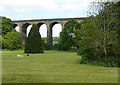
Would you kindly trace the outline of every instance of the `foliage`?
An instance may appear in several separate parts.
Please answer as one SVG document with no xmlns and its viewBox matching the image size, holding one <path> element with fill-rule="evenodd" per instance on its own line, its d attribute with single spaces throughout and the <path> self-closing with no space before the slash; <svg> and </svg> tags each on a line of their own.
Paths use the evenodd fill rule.
<svg viewBox="0 0 120 85">
<path fill-rule="evenodd" d="M 13 50 L 20 49 L 21 48 L 21 44 L 22 42 L 20 37 L 20 33 L 19 33 L 14 30 L 10 31 L 12 32 L 7 32 L 7 34 L 2 37 L 2 48 L 4 49 Z"/>
<path fill-rule="evenodd" d="M 105 66 L 118 66 L 119 62 L 118 63 L 118 59 L 120 56 L 120 45 L 118 39 L 119 39 L 118 34 L 118 30 L 117 30 L 119 25 L 118 22 L 118 8 L 116 7 L 116 3 L 110 2 L 108 3 L 100 3 L 101 8 L 102 9 L 98 10 L 98 14 L 96 15 L 97 16 L 93 15 L 89 17 L 80 24 L 82 24 L 81 29 L 82 30 L 76 30 L 75 32 L 77 36 L 75 37 L 79 40 L 78 43 L 79 47 L 78 54 L 82 55 L 82 59 L 81 63 L 88 63 L 86 62 L 92 63 L 90 62 L 104 63 Z"/>
<path fill-rule="evenodd" d="M 2 35 L 0 35 L 0 51 L 2 48 Z"/>
<path fill-rule="evenodd" d="M 7 35 L 7 32 L 10 32 L 13 28 L 14 30 L 13 24 L 11 20 L 11 19 L 4 17 L 2 17 L 2 35 L 3 37 L 6 33 Z"/>
<path fill-rule="evenodd" d="M 46 37 L 42 37 L 42 40 L 44 49 L 46 49 Z"/>
<path fill-rule="evenodd" d="M 58 48 L 60 37 L 53 37 L 53 49 L 56 49 L 57 51 Z"/>
<path fill-rule="evenodd" d="M 46 43 L 46 47 L 45 50 L 51 50 L 51 48 L 49 44 L 50 43 Z"/>
<path fill-rule="evenodd" d="M 59 41 L 60 38 L 58 37 L 53 37 L 53 49 L 58 49 L 58 45 Z M 50 50 L 50 48 L 49 44 L 46 43 L 46 37 L 42 37 L 44 48 L 46 50 Z"/>
<path fill-rule="evenodd" d="M 61 50 L 67 50 L 71 49 L 72 46 L 75 46 L 74 40 L 73 40 L 75 36 L 74 32 L 77 28 L 79 24 L 76 20 L 72 19 L 68 21 L 65 26 L 63 30 L 60 34 L 60 37 L 58 49 Z"/>
<path fill-rule="evenodd" d="M 33 24 L 29 34 L 27 38 L 26 39 L 25 49 L 25 53 L 43 53 L 44 52 L 43 49 L 44 49 L 43 44 L 40 33 L 39 32 L 36 24 Z"/>
</svg>

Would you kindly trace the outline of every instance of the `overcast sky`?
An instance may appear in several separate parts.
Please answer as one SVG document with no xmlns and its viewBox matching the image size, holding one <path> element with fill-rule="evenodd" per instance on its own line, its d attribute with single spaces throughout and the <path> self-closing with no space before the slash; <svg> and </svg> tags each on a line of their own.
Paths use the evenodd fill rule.
<svg viewBox="0 0 120 85">
<path fill-rule="evenodd" d="M 95 1 L 93 0 L 1 0 L 0 3 L 0 16 L 5 16 L 13 20 L 28 19 L 40 19 L 57 18 L 68 18 L 72 17 L 70 18 L 79 17 L 86 17 L 87 15 L 87 13 L 90 2 Z M 56 24 L 53 28 L 53 32 L 54 36 L 53 34 L 54 38 L 55 36 L 59 36 L 59 32 L 58 34 L 57 32 L 61 31 L 61 26 L 60 24 Z M 46 27 L 47 26 L 43 25 L 40 30 L 44 30 L 41 33 L 42 37 L 45 37 L 46 36 L 45 32 L 46 34 Z M 54 32 L 55 27 L 56 29 Z M 57 30 L 58 29 L 60 30 Z"/>
</svg>

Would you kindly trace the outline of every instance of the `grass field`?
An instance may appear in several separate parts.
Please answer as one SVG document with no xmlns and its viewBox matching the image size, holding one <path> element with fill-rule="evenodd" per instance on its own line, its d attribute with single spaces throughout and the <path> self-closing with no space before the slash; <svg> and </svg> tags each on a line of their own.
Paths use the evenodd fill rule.
<svg viewBox="0 0 120 85">
<path fill-rule="evenodd" d="M 3 73 L 2 78 L 3 83 L 117 83 L 118 81 L 118 68 L 94 66 L 91 65 L 79 64 L 81 57 L 76 55 L 76 53 L 72 52 L 54 51 L 45 51 L 45 53 L 43 54 L 30 54 L 30 56 L 25 56 L 27 55 L 22 52 L 24 51 L 3 51 L 2 54 L 3 69 L 2 70 Z M 19 54 L 20 54 L 24 56 L 25 57 L 16 57 L 18 53 Z"/>
</svg>

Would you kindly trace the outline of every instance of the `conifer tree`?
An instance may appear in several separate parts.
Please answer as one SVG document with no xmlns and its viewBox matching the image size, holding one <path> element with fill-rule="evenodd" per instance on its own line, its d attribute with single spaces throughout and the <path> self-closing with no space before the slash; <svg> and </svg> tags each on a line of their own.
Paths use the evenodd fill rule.
<svg viewBox="0 0 120 85">
<path fill-rule="evenodd" d="M 36 24 L 33 24 L 29 34 L 27 38 L 26 37 L 25 51 L 23 52 L 28 53 L 44 53 L 43 48 L 44 48 L 43 45 L 40 33 L 39 32 L 38 28 Z"/>
</svg>

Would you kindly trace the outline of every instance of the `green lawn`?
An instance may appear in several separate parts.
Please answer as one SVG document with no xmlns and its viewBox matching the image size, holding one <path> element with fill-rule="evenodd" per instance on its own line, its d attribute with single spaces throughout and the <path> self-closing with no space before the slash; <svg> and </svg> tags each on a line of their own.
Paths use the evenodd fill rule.
<svg viewBox="0 0 120 85">
<path fill-rule="evenodd" d="M 45 53 L 43 54 L 30 54 L 30 56 L 25 56 L 27 55 L 22 52 L 24 51 L 3 51 L 2 54 L 3 60 L 2 58 L 3 64 L 3 70 L 2 68 L 3 76 L 3 83 L 117 83 L 118 81 L 118 68 L 94 66 L 90 65 L 81 64 L 79 63 L 81 58 L 80 56 L 77 56 L 77 54 L 73 52 L 54 51 L 45 51 Z M 24 57 L 16 57 L 17 55 L 18 54 L 24 55 Z"/>
</svg>

